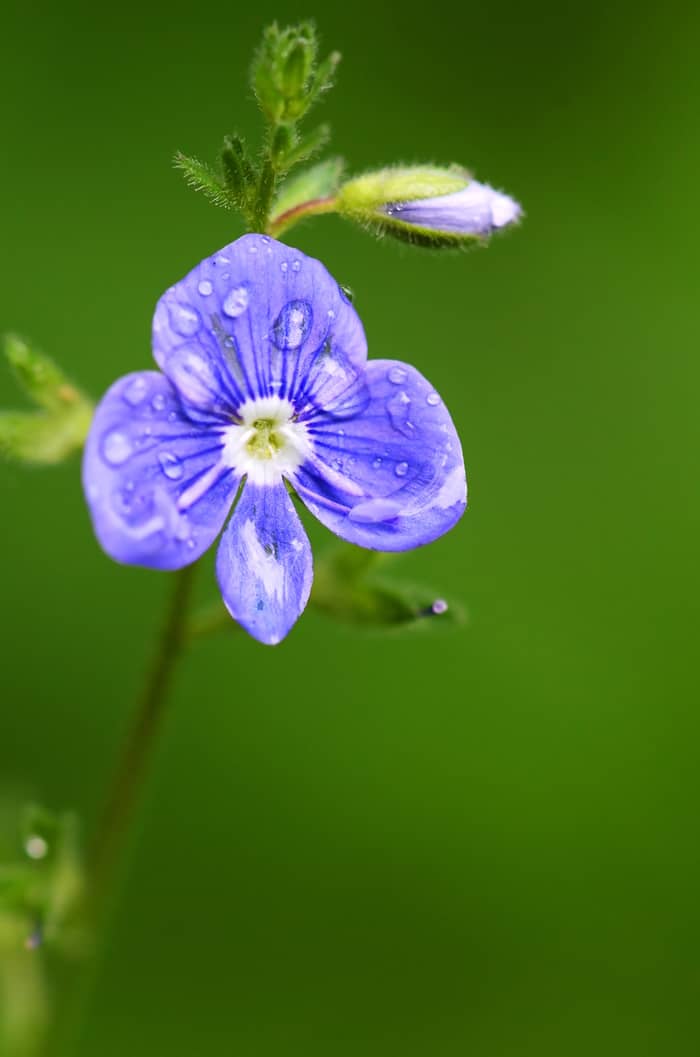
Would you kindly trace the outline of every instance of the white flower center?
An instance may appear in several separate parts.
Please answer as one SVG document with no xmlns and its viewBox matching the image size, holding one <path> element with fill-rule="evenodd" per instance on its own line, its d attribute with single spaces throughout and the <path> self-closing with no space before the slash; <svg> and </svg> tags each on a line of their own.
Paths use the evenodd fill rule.
<svg viewBox="0 0 700 1057">
<path fill-rule="evenodd" d="M 294 408 L 289 401 L 276 397 L 266 397 L 246 401 L 237 411 L 242 422 L 227 427 L 223 460 L 241 475 L 247 475 L 248 480 L 257 485 L 275 485 L 285 476 L 291 476 L 311 453 L 311 443 L 306 427 L 301 423 L 294 421 Z"/>
</svg>

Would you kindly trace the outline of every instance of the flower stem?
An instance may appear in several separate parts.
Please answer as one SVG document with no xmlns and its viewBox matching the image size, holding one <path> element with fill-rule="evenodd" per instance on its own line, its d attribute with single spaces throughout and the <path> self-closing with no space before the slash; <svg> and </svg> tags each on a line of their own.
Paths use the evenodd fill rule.
<svg viewBox="0 0 700 1057">
<path fill-rule="evenodd" d="M 279 215 L 273 217 L 267 222 L 266 233 L 277 238 L 286 230 L 301 220 L 307 217 L 335 212 L 337 200 L 335 196 L 327 196 L 308 200 L 292 207 Z"/>
<path fill-rule="evenodd" d="M 132 725 L 116 769 L 101 821 L 97 829 L 89 865 L 90 902 L 93 912 L 99 914 L 109 891 L 112 878 L 159 733 L 176 664 L 186 644 L 186 631 L 195 564 L 175 572 L 169 602 L 153 660 L 137 705 Z"/>
</svg>

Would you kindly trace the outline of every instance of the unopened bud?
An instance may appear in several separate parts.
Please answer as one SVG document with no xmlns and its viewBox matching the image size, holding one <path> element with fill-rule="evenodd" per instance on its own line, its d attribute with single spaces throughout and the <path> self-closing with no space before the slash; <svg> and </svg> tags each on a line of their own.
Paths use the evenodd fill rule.
<svg viewBox="0 0 700 1057">
<path fill-rule="evenodd" d="M 338 193 L 338 211 L 378 231 L 406 241 L 429 246 L 451 246 L 484 240 L 494 232 L 517 221 L 523 213 L 519 204 L 509 196 L 471 178 L 466 171 L 456 168 L 418 166 L 382 170 L 362 176 L 345 184 Z"/>
</svg>

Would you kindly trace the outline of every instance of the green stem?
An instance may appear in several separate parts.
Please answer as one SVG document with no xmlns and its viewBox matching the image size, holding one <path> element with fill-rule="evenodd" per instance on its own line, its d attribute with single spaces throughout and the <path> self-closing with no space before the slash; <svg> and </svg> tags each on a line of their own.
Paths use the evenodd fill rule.
<svg viewBox="0 0 700 1057">
<path fill-rule="evenodd" d="M 176 664 L 185 646 L 189 604 L 195 567 L 193 563 L 174 574 L 171 595 L 151 666 L 138 702 L 131 728 L 116 769 L 102 818 L 97 830 L 89 866 L 90 903 L 93 911 L 99 913 L 111 886 L 112 878 L 159 733 Z"/>
<path fill-rule="evenodd" d="M 335 212 L 337 203 L 337 196 L 327 196 L 313 199 L 298 204 L 275 217 L 270 218 L 266 227 L 267 234 L 277 238 L 286 230 L 299 221 L 307 217 Z"/>
</svg>

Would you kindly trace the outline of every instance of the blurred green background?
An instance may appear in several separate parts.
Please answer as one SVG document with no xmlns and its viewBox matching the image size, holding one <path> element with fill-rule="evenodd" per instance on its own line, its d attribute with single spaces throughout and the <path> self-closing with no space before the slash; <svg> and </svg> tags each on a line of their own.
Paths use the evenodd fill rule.
<svg viewBox="0 0 700 1057">
<path fill-rule="evenodd" d="M 400 10 L 366 2 L 312 9 L 264 0 L 252 5 L 12 3 L 3 10 L 0 49 L 2 264 L 0 327 L 29 335 L 96 396 L 120 373 L 148 367 L 151 311 L 163 289 L 242 229 L 185 187 L 169 161 L 178 148 L 210 159 L 232 126 L 255 136 L 259 119 L 245 86 L 250 54 L 266 22 L 316 16 L 326 45 L 344 52 L 338 86 L 322 108 L 353 171 L 396 161 L 460 162 L 522 200 L 528 216 L 523 228 L 470 255 L 441 257 L 375 241 L 336 218 L 320 218 L 294 231 L 290 239 L 354 289 L 373 356 L 405 358 L 418 366 L 444 395 L 461 432 L 471 487 L 471 508 L 454 533 L 401 561 L 406 574 L 468 604 L 470 624 L 445 635 L 368 636 L 307 614 L 280 648 L 266 649 L 241 634 L 202 641 L 183 668 L 148 786 L 79 1057 L 217 1054 L 299 1057 L 588 1057 L 592 1053 L 685 1057 L 698 1052 L 700 993 L 700 723 L 695 644 L 698 610 L 698 127 L 700 12 L 690 2 L 561 5 L 550 0 Z M 165 575 L 112 565 L 93 541 L 74 460 L 56 471 L 1 466 L 2 618 L 0 765 L 2 780 L 94 821 L 126 725 L 168 586 Z M 18 402 L 8 371 L 1 372 L 0 405 Z M 203 600 L 216 594 L 210 562 L 199 580 Z"/>
</svg>

